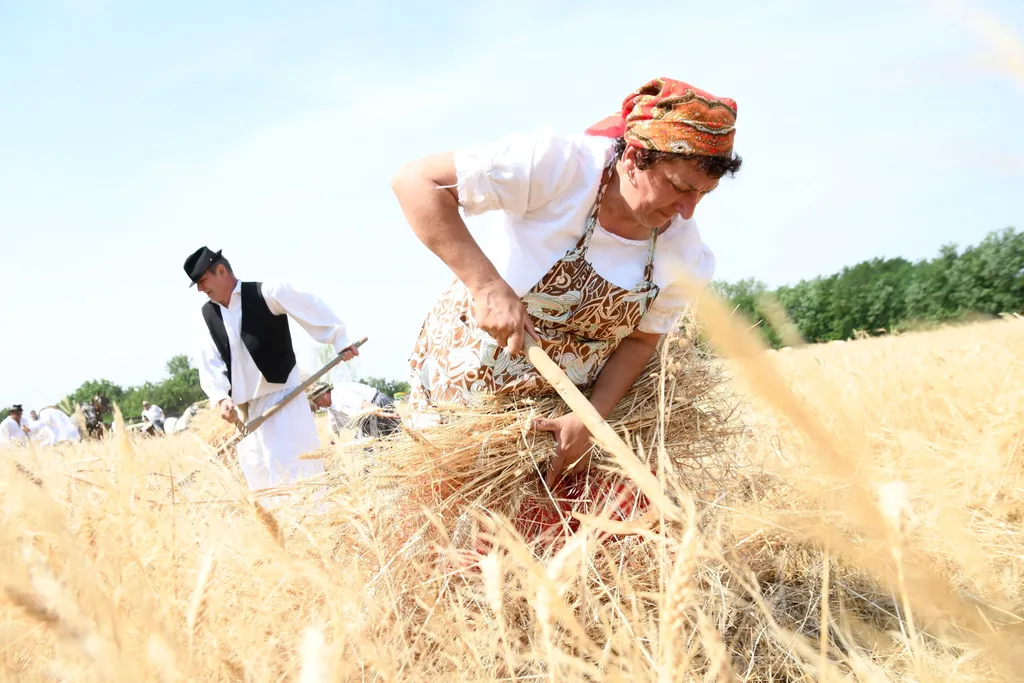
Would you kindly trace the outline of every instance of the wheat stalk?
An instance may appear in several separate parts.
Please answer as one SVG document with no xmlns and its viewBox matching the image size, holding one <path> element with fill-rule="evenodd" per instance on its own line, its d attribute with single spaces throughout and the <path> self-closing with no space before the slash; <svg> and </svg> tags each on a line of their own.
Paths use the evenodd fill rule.
<svg viewBox="0 0 1024 683">
<path fill-rule="evenodd" d="M 280 547 L 284 548 L 284 536 L 277 519 L 269 510 L 256 500 L 250 499 L 250 508 L 253 512 L 261 524 Z"/>
<path fill-rule="evenodd" d="M 686 530 L 679 546 L 669 579 L 666 586 L 663 603 L 661 638 L 661 645 L 663 660 L 659 678 L 664 683 L 680 680 L 688 663 L 676 661 L 679 647 L 683 642 L 687 613 L 693 604 L 696 595 L 695 578 L 697 553 L 696 540 L 697 533 L 695 511 L 691 511 Z"/>
<path fill-rule="evenodd" d="M 196 632 L 206 613 L 207 604 L 206 600 L 208 587 L 216 566 L 215 549 L 211 548 L 204 556 L 201 562 L 186 619 L 188 634 L 188 639 L 190 654 L 192 651 Z"/>
</svg>

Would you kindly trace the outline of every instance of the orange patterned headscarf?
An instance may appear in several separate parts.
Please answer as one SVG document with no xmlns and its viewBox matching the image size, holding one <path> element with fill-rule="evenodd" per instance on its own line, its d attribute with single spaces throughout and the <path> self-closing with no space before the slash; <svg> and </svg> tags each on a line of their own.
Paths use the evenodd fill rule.
<svg viewBox="0 0 1024 683">
<path fill-rule="evenodd" d="M 623 137 L 629 146 L 666 152 L 727 157 L 732 154 L 737 108 L 736 102 L 730 99 L 717 97 L 683 82 L 659 77 L 647 83 L 625 98 L 620 112 L 587 129 L 586 134 L 609 137 Z"/>
</svg>

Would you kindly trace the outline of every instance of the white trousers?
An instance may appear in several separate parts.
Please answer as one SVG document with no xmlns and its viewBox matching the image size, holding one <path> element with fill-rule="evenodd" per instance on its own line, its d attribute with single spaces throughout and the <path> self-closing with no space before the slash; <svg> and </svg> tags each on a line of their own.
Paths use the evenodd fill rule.
<svg viewBox="0 0 1024 683">
<path fill-rule="evenodd" d="M 241 467 L 251 491 L 294 482 L 301 479 L 314 476 L 324 472 L 323 460 L 299 460 L 298 455 L 314 451 L 320 446 L 314 418 L 305 395 L 298 395 L 252 433 L 237 444 L 236 450 Z M 286 389 L 254 399 L 247 406 L 248 419 L 252 420 L 263 414 L 280 400 L 291 388 Z"/>
</svg>

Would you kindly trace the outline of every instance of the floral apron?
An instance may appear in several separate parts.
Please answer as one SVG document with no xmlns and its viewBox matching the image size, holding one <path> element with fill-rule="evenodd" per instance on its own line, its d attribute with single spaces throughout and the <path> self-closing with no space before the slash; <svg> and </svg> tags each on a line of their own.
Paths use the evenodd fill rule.
<svg viewBox="0 0 1024 683">
<path fill-rule="evenodd" d="M 643 279 L 628 291 L 600 277 L 585 258 L 596 226 L 600 206 L 611 175 L 611 165 L 607 166 L 583 235 L 522 299 L 544 349 L 578 387 L 592 384 L 619 343 L 634 331 L 658 294 L 659 288 L 653 281 L 653 266 L 658 230 L 652 232 Z M 409 402 L 415 410 L 425 410 L 429 404 L 473 403 L 480 394 L 534 396 L 555 392 L 524 355 L 513 357 L 477 326 L 472 308 L 472 297 L 461 281 L 456 281 L 434 306 L 422 328 L 410 361 L 414 373 Z"/>
<path fill-rule="evenodd" d="M 613 160 L 605 170 L 595 203 L 588 217 L 583 235 L 522 299 L 544 349 L 578 387 L 590 386 L 621 341 L 635 330 L 660 291 L 653 281 L 653 266 L 658 230 L 652 231 L 643 279 L 628 291 L 603 279 L 586 259 L 604 194 L 611 176 Z M 424 324 L 410 361 L 414 372 L 409 404 L 418 412 L 446 404 L 471 404 L 483 394 L 533 396 L 555 392 L 524 356 L 512 357 L 476 325 L 469 290 L 457 280 L 435 305 Z M 527 540 L 557 537 L 566 526 L 573 532 L 579 523 L 569 514 L 576 508 L 596 515 L 607 505 L 613 518 L 625 519 L 647 503 L 630 482 L 603 474 L 592 473 L 567 477 L 557 489 L 554 504 L 548 495 L 529 495 L 521 501 L 512 521 Z"/>
</svg>

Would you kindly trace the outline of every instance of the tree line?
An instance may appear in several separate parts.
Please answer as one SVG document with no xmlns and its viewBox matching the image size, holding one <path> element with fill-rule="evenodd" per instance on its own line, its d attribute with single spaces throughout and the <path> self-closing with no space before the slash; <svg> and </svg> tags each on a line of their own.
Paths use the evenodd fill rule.
<svg viewBox="0 0 1024 683">
<path fill-rule="evenodd" d="M 171 358 L 165 365 L 168 377 L 158 382 L 148 382 L 135 386 L 123 387 L 106 379 L 88 380 L 55 405 L 69 414 L 74 412 L 76 405 L 89 403 L 98 394 L 103 394 L 119 406 L 126 421 L 134 421 L 141 416 L 143 400 L 161 407 L 167 416 L 180 416 L 190 405 L 207 399 L 200 385 L 198 369 L 192 366 L 187 355 L 181 354 Z M 394 398 L 395 393 L 409 391 L 409 385 L 404 382 L 372 377 L 359 380 Z M 0 413 L 0 421 L 10 413 L 6 406 Z M 31 409 L 39 409 L 44 406 L 25 406 L 26 416 Z M 104 419 L 109 423 L 113 417 L 107 414 Z"/>
<path fill-rule="evenodd" d="M 1024 234 L 1010 227 L 990 234 L 980 244 L 960 250 L 956 245 L 944 245 L 936 258 L 914 262 L 901 258 L 877 258 L 844 268 L 839 272 L 771 290 L 762 282 L 752 278 L 733 283 L 715 281 L 709 287 L 729 301 L 736 310 L 757 324 L 769 346 L 782 347 L 784 335 L 772 324 L 781 322 L 772 307 L 781 310 L 806 342 L 814 343 L 850 339 L 860 333 L 898 332 L 940 324 L 959 322 L 982 316 L 1024 312 Z M 61 402 L 66 411 L 90 400 L 100 392 L 118 404 L 127 419 L 140 415 L 144 399 L 162 407 L 167 415 L 180 415 L 188 406 L 205 398 L 199 383 L 198 369 L 192 367 L 186 354 L 173 356 L 166 364 L 167 379 L 124 388 L 105 379 L 87 381 Z M 407 382 L 372 377 L 359 380 L 392 397 L 410 389 Z M 0 413 L 1 420 L 10 412 L 5 408 Z"/>
<path fill-rule="evenodd" d="M 774 325 L 783 322 L 774 312 L 781 310 L 806 342 L 815 343 L 854 338 L 859 333 L 869 334 L 890 333 L 1024 311 L 1024 234 L 1010 227 L 990 234 L 980 243 L 960 251 L 956 245 L 944 245 L 936 258 L 914 262 L 901 258 L 877 258 L 844 268 L 839 272 L 771 290 L 762 282 L 749 278 L 735 283 L 713 282 L 710 288 L 729 301 L 736 310 L 757 324 L 767 343 L 776 349 L 784 344 L 783 335 Z"/>
<path fill-rule="evenodd" d="M 73 410 L 76 405 L 91 402 L 94 396 L 101 393 L 119 406 L 126 421 L 133 421 L 141 416 L 143 400 L 159 406 L 167 416 L 177 416 L 182 414 L 189 406 L 206 398 L 200 386 L 198 369 L 191 366 L 188 356 L 180 353 L 166 362 L 167 378 L 157 382 L 146 382 L 140 385 L 124 388 L 106 379 L 90 380 L 85 382 L 63 400 L 63 408 Z M 109 414 L 105 419 L 110 420 Z"/>
</svg>

